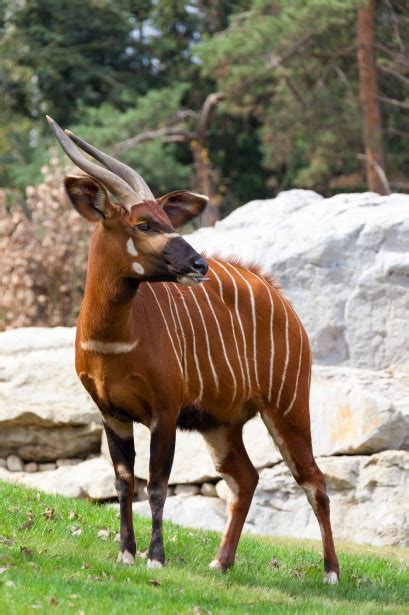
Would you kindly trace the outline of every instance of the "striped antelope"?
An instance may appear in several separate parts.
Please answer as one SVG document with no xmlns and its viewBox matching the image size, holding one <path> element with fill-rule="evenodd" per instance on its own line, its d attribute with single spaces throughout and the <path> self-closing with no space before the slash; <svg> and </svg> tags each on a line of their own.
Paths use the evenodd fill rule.
<svg viewBox="0 0 409 615">
<path fill-rule="evenodd" d="M 65 152 L 87 176 L 66 177 L 64 186 L 73 205 L 87 220 L 95 223 L 90 248 L 85 292 L 77 328 L 76 351 L 76 369 L 82 383 L 100 409 L 116 476 L 116 485 L 120 506 L 120 550 L 118 559 L 125 564 L 133 564 L 136 550 L 132 518 L 132 500 L 134 492 L 134 457 L 133 422 L 144 423 L 151 431 L 148 491 L 152 517 L 152 532 L 148 555 L 148 567 L 161 567 L 165 560 L 162 530 L 162 518 L 174 453 L 176 429 L 198 430 L 204 436 L 218 472 L 224 477 L 232 492 L 228 521 L 218 552 L 209 567 L 224 570 L 234 563 L 236 549 L 259 476 L 247 455 L 242 438 L 242 426 L 259 412 L 296 480 L 303 489 L 320 525 L 324 550 L 325 582 L 338 582 L 339 570 L 333 542 L 324 478 L 313 457 L 310 432 L 309 401 L 311 354 L 308 338 L 296 313 L 271 278 L 231 260 L 208 259 L 208 263 L 174 230 L 203 211 L 207 200 L 205 196 L 177 190 L 156 200 L 143 179 L 133 170 L 103 153 L 70 132 L 66 133 L 49 117 L 50 125 Z M 76 145 L 100 162 L 101 166 L 84 157 Z M 117 203 L 109 201 L 108 190 L 116 196 Z"/>
</svg>

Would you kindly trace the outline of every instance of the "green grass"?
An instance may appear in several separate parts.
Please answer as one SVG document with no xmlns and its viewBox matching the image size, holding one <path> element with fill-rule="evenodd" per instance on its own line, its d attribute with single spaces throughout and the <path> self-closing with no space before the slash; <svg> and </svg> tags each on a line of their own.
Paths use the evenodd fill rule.
<svg viewBox="0 0 409 615">
<path fill-rule="evenodd" d="M 220 536 L 214 532 L 183 529 L 167 523 L 164 531 L 169 565 L 163 570 L 146 570 L 144 559 L 138 558 L 134 567 L 125 567 L 116 563 L 118 548 L 115 538 L 118 527 L 117 510 L 83 501 L 67 499 L 0 483 L 0 615 L 34 613 L 112 614 L 117 613 L 256 613 L 298 613 L 302 614 L 409 613 L 409 555 L 407 550 L 338 545 L 342 578 L 339 586 L 327 586 L 322 583 L 321 546 L 316 542 L 244 536 L 240 543 L 236 566 L 225 574 L 208 570 L 207 565 L 214 555 Z M 148 546 L 149 521 L 135 517 L 138 548 L 143 551 Z M 108 539 L 104 540 L 96 536 L 101 529 L 111 530 Z M 80 535 L 73 534 L 72 526 L 82 528 Z"/>
</svg>

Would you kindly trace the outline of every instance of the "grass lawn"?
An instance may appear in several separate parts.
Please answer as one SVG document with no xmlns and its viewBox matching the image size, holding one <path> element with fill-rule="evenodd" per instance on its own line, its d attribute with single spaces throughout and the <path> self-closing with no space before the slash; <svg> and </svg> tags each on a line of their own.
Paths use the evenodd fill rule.
<svg viewBox="0 0 409 615">
<path fill-rule="evenodd" d="M 118 522 L 116 510 L 82 501 L 47 495 L 0 482 L 0 615 L 34 613 L 110 614 L 115 613 L 241 613 L 298 613 L 303 614 L 409 613 L 409 550 L 338 545 L 342 578 L 338 586 L 323 585 L 322 578 L 321 546 L 316 542 L 244 536 L 240 543 L 236 566 L 225 574 L 208 570 L 207 566 L 214 555 L 220 537 L 214 532 L 183 529 L 168 523 L 165 529 L 168 564 L 164 570 L 147 570 L 143 558 L 137 558 L 135 566 L 127 567 L 116 563 Z M 135 517 L 136 532 L 139 550 L 144 550 L 148 547 L 149 521 Z"/>
</svg>

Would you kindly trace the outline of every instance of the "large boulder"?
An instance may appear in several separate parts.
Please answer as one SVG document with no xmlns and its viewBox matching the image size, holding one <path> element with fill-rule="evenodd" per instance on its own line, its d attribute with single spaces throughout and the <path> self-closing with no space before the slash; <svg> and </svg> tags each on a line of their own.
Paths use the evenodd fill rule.
<svg viewBox="0 0 409 615">
<path fill-rule="evenodd" d="M 331 499 L 331 517 L 334 535 L 337 539 L 379 545 L 409 546 L 409 520 L 405 503 L 409 501 L 409 451 L 385 451 L 371 456 L 350 456 L 319 458 L 318 464 L 326 476 L 328 492 Z M 300 538 L 319 538 L 320 534 L 318 524 L 304 494 L 295 482 L 284 462 L 265 470 L 260 473 L 260 481 L 245 526 L 245 531 L 280 536 L 290 536 Z"/>
<path fill-rule="evenodd" d="M 226 522 L 225 505 L 219 498 L 197 495 L 195 496 L 173 496 L 167 498 L 164 509 L 164 519 L 186 527 L 202 529 L 223 530 Z M 148 502 L 133 502 L 133 511 L 141 516 L 151 518 L 151 510 Z"/>
<path fill-rule="evenodd" d="M 74 348 L 75 328 L 25 328 L 7 331 L 0 334 L 0 456 L 4 457 L 10 454 L 15 454 L 27 461 L 48 461 L 60 458 L 77 457 L 84 457 L 99 450 L 101 437 L 102 425 L 100 413 L 80 383 L 74 369 Z"/>
<path fill-rule="evenodd" d="M 48 493 L 59 494 L 67 497 L 84 498 L 99 501 L 118 497 L 114 485 L 115 478 L 112 466 L 104 457 L 96 457 L 73 466 L 63 466 L 58 469 L 34 473 L 16 472 L 10 472 L 0 467 L 0 480 L 40 490 Z"/>
<path fill-rule="evenodd" d="M 310 336 L 316 361 L 328 364 L 342 363 L 372 369 L 382 369 L 394 365 L 409 367 L 409 329 L 406 325 L 409 308 L 409 259 L 406 253 L 409 245 L 409 196 L 397 194 L 383 197 L 371 193 L 357 194 L 342 194 L 326 199 L 311 191 L 293 190 L 279 194 L 275 199 L 252 202 L 236 210 L 213 228 L 202 228 L 186 238 L 197 249 L 227 257 L 237 255 L 245 262 L 257 262 L 267 271 L 274 275 L 296 307 Z"/>
<path fill-rule="evenodd" d="M 409 373 L 386 371 L 375 371 L 345 367 L 316 365 L 313 369 L 311 392 L 311 423 L 314 451 L 316 455 L 357 454 L 369 454 L 388 449 L 409 449 Z"/>
</svg>

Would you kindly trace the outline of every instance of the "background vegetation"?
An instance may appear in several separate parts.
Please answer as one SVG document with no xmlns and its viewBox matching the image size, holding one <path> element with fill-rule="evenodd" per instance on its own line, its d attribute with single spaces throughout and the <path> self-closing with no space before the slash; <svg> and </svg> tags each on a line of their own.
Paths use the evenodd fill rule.
<svg viewBox="0 0 409 615">
<path fill-rule="evenodd" d="M 8 296 L 0 300 L 0 328 L 25 324 L 72 324 L 75 320 L 75 305 L 85 264 L 60 272 L 68 263 L 56 267 L 55 259 L 69 259 L 80 235 L 79 252 L 81 259 L 85 229 L 64 212 L 57 231 L 57 217 L 47 226 L 47 211 L 64 200 L 52 178 L 61 152 L 50 154 L 53 141 L 44 116 L 47 112 L 62 124 L 139 169 L 156 195 L 187 186 L 208 194 L 211 204 L 203 223 L 210 224 L 247 200 L 274 196 L 278 191 L 294 187 L 312 188 L 326 195 L 339 191 L 360 191 L 368 188 L 384 193 L 409 189 L 406 171 L 409 165 L 409 4 L 404 0 L 224 0 L 115 0 L 0 0 L 0 189 L 0 273 Z M 12 264 L 33 253 L 26 284 Z M 9 301 L 20 291 L 20 302 L 31 306 L 26 315 Z M 56 246 L 64 234 L 66 249 L 52 255 L 49 243 Z"/>
</svg>

